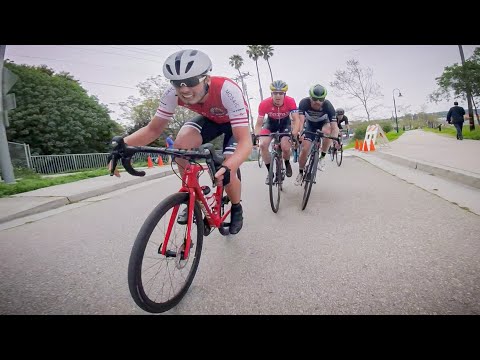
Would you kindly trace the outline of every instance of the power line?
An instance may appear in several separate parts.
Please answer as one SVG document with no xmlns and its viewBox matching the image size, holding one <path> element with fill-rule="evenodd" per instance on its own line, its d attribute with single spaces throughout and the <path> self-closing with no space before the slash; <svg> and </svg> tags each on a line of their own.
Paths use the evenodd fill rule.
<svg viewBox="0 0 480 360">
<path fill-rule="evenodd" d="M 96 84 L 108 86 L 123 88 L 133 89 L 135 90 L 139 90 L 136 88 L 130 87 L 118 85 L 103 83 L 87 81 L 83 80 L 78 80 L 81 82 Z"/>
<path fill-rule="evenodd" d="M 120 69 L 118 70 L 140 73 L 136 71 L 126 68 L 115 66 L 108 66 L 95 64 L 87 62 L 78 61 L 66 60 L 52 58 L 44 57 L 30 56 L 24 55 L 20 55 L 12 54 L 16 57 L 20 57 L 31 58 L 46 60 L 59 61 L 65 63 L 74 63 L 85 64 L 90 66 L 94 66 L 111 69 Z"/>
<path fill-rule="evenodd" d="M 130 87 L 112 84 L 102 83 L 86 81 L 87 80 L 73 79 L 76 81 L 88 83 L 103 85 L 117 87 L 123 88 L 127 88 L 137 90 L 137 88 Z M 22 55 L 14 55 L 17 57 L 22 57 L 33 58 L 49 60 L 60 61 L 65 61 L 63 60 L 50 58 L 38 57 Z M 91 64 L 83 62 L 76 62 L 90 65 L 95 66 L 106 67 L 106 66 Z"/>
<path fill-rule="evenodd" d="M 111 45 L 105 45 L 107 46 L 116 49 L 122 50 L 129 51 L 146 55 L 156 56 L 156 57 L 160 56 L 164 56 L 164 54 L 162 54 L 154 52 L 148 50 L 135 47 L 127 46 L 127 49 L 124 45 L 123 47 Z M 133 49 L 138 49 L 141 51 L 135 50 Z"/>
<path fill-rule="evenodd" d="M 81 51 L 89 51 L 98 53 L 99 52 L 125 57 L 137 59 L 153 62 L 158 64 L 160 62 L 157 60 L 155 60 L 137 57 L 132 56 L 124 54 L 114 53 L 115 52 L 104 51 L 96 49 L 92 49 L 82 48 L 77 46 L 61 45 L 53 45 L 56 46 L 65 47 L 70 48 Z"/>
</svg>

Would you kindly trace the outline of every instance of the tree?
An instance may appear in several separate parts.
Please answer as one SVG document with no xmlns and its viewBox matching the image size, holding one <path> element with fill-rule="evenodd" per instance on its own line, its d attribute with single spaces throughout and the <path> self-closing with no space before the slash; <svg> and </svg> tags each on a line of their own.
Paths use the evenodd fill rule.
<svg viewBox="0 0 480 360">
<path fill-rule="evenodd" d="M 261 101 L 263 101 L 263 96 L 258 66 L 258 60 L 261 55 L 262 57 L 262 52 L 259 45 L 248 45 L 247 47 L 247 51 L 246 51 L 249 57 L 250 58 L 255 61 L 259 85 L 259 89 Z"/>
<path fill-rule="evenodd" d="M 365 110 L 367 116 L 367 120 L 370 121 L 371 113 L 382 104 L 374 104 L 374 102 L 384 97 L 380 91 L 380 87 L 377 83 L 373 82 L 373 71 L 369 68 L 364 69 L 360 67 L 359 60 L 352 59 L 347 61 L 347 70 L 337 70 L 334 75 L 336 80 L 332 82 L 329 85 L 337 89 L 342 93 L 346 94 L 351 98 L 358 99 Z"/>
<path fill-rule="evenodd" d="M 18 65 L 7 61 L 5 66 L 20 78 L 11 90 L 16 96 L 17 108 L 9 112 L 10 125 L 7 131 L 7 136 L 10 141 L 30 144 L 31 153 L 40 155 L 80 153 L 108 152 L 109 147 L 108 143 L 113 135 L 121 131 L 121 126 L 111 119 L 108 108 L 99 102 L 95 96 L 89 96 L 86 91 L 70 74 L 63 72 L 57 74 L 45 65 L 39 66 Z"/>
<path fill-rule="evenodd" d="M 169 85 L 169 82 L 163 76 L 159 75 L 148 79 L 135 86 L 139 89 L 140 97 L 135 97 L 131 96 L 124 102 L 119 103 L 123 112 L 122 117 L 130 122 L 126 130 L 127 135 L 134 132 L 147 125 L 155 114 L 159 105 L 159 100 Z M 198 114 L 184 107 L 178 106 L 171 120 L 160 137 L 148 145 L 165 147 L 166 137 L 171 134 L 175 139 L 180 129 L 187 120 L 191 119 Z M 216 148 L 220 148 L 221 144 L 221 138 L 212 142 Z"/>
<path fill-rule="evenodd" d="M 465 100 L 467 92 L 470 92 L 474 103 L 478 103 L 480 96 L 480 48 L 477 47 L 471 57 L 465 61 L 463 66 L 456 63 L 451 66 L 446 66 L 441 76 L 436 78 L 438 89 L 433 92 L 429 97 L 429 101 L 437 103 L 443 100 L 450 101 L 451 97 L 458 98 Z M 477 113 L 477 121 L 480 125 L 480 121 Z M 477 112 L 476 106 L 475 111 Z"/>
<path fill-rule="evenodd" d="M 269 67 L 271 78 L 272 83 L 274 81 L 273 76 L 271 68 L 269 61 L 269 58 L 273 56 L 273 52 L 274 50 L 273 46 L 269 45 L 260 45 L 260 51 L 262 54 L 263 59 L 266 60 Z"/>
<path fill-rule="evenodd" d="M 243 93 L 247 101 L 249 109 L 250 119 L 250 125 L 252 133 L 253 133 L 253 121 L 252 112 L 247 91 L 245 84 L 243 80 L 243 77 L 240 71 L 240 69 L 243 64 L 243 59 L 240 55 L 236 54 L 237 55 L 232 55 L 229 59 L 229 64 L 233 67 L 238 71 L 240 80 L 241 80 Z"/>
</svg>

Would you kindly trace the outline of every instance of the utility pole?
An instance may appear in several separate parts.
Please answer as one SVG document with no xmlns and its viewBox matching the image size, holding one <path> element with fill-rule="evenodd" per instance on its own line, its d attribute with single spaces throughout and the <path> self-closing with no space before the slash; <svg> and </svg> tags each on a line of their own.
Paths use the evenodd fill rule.
<svg viewBox="0 0 480 360">
<path fill-rule="evenodd" d="M 0 45 L 0 167 L 2 176 L 6 184 L 15 183 L 15 179 L 8 146 L 8 142 L 6 134 L 6 127 L 8 127 L 8 118 L 7 111 L 15 107 L 15 99 L 14 94 L 6 95 L 15 82 L 17 77 L 5 68 L 4 67 L 4 57 L 6 45 Z"/>
<path fill-rule="evenodd" d="M 470 84 L 468 79 L 467 86 L 467 92 L 466 90 L 467 96 L 468 111 L 469 117 L 470 131 L 473 131 L 475 128 L 473 113 L 472 106 L 471 97 Z M 458 45 L 462 62 L 462 68 L 463 68 L 465 64 L 465 60 L 462 45 Z"/>
<path fill-rule="evenodd" d="M 247 91 L 247 88 L 245 83 L 243 80 L 245 77 L 252 76 L 249 72 L 247 73 L 243 72 L 245 73 L 240 73 L 240 75 L 239 76 L 234 78 L 233 80 L 237 82 L 240 80 L 242 85 L 242 89 L 245 97 L 246 97 L 249 110 L 250 124 L 252 134 L 254 132 L 253 119 L 252 110 L 250 105 L 249 98 Z"/>
</svg>

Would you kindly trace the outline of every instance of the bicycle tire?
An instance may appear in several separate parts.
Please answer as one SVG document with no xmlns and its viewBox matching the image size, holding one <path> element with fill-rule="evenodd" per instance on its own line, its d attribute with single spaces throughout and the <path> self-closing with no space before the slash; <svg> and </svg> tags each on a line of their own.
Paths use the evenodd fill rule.
<svg viewBox="0 0 480 360">
<path fill-rule="evenodd" d="M 194 254 L 192 250 L 186 262 L 192 261 L 190 269 L 184 278 L 184 283 L 178 290 L 174 290 L 173 283 L 166 287 L 168 291 L 173 290 L 174 294 L 165 301 L 152 300 L 145 292 L 145 287 L 149 282 L 143 283 L 142 272 L 142 265 L 144 261 L 145 252 L 151 236 L 153 232 L 158 224 L 170 209 L 177 205 L 188 204 L 189 198 L 189 193 L 175 193 L 166 198 L 157 205 L 147 218 L 141 228 L 136 238 L 131 251 L 128 267 L 128 283 L 131 296 L 137 305 L 142 309 L 151 313 L 161 313 L 169 310 L 178 304 L 186 294 L 195 276 L 201 256 L 203 241 L 204 231 L 202 212 L 197 202 L 195 203 L 194 212 L 195 219 L 200 219 L 192 224 L 192 230 L 196 227 L 197 234 L 196 239 L 192 237 L 192 242 L 196 242 Z M 159 254 L 158 260 L 165 260 L 165 267 L 168 271 L 171 262 L 174 270 L 179 268 L 174 262 L 179 261 L 175 257 L 167 258 Z M 159 281 L 172 281 L 171 273 Z M 174 246 L 174 239 L 170 238 L 168 247 Z M 163 282 L 162 293 L 165 286 Z M 154 248 L 159 249 L 158 245 Z M 172 234 L 176 233 L 172 230 Z"/>
<path fill-rule="evenodd" d="M 257 158 L 259 168 L 262 168 L 263 164 L 263 159 L 259 148 L 258 153 L 258 160 Z"/>
<path fill-rule="evenodd" d="M 316 177 L 317 166 L 318 164 L 319 154 L 316 150 L 308 159 L 308 166 L 307 166 L 304 178 L 305 178 L 304 193 L 302 201 L 302 205 L 301 210 L 303 210 L 306 208 L 311 192 L 312 187 Z"/>
<path fill-rule="evenodd" d="M 275 180 L 274 176 L 277 172 L 278 165 L 277 158 L 278 157 L 276 152 L 271 153 L 271 159 L 269 171 L 269 195 L 271 207 L 273 212 L 276 213 L 278 212 L 280 200 L 280 187 L 275 184 Z M 276 198 L 275 195 L 275 190 L 276 192 Z M 278 178 L 277 181 L 278 184 Z"/>
<path fill-rule="evenodd" d="M 341 166 L 343 158 L 343 144 L 340 144 L 340 149 L 337 149 L 336 154 L 336 162 L 339 168 Z"/>
<path fill-rule="evenodd" d="M 331 160 L 332 161 L 333 161 L 335 157 L 336 149 L 334 145 L 331 145 L 329 151 L 330 156 Z"/>
</svg>

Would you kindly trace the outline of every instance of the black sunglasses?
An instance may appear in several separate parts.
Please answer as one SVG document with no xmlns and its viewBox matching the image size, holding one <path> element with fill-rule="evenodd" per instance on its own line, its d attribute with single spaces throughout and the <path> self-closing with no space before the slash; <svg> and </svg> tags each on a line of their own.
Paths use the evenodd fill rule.
<svg viewBox="0 0 480 360">
<path fill-rule="evenodd" d="M 272 95 L 285 95 L 285 93 L 283 92 L 272 92 Z"/>
<path fill-rule="evenodd" d="M 181 80 L 171 80 L 170 82 L 173 86 L 177 88 L 184 87 L 194 87 L 196 86 L 206 78 L 206 76 L 197 76 L 193 77 Z"/>
<path fill-rule="evenodd" d="M 318 101 L 322 102 L 326 99 L 324 98 L 319 98 L 311 97 L 312 101 Z"/>
</svg>

